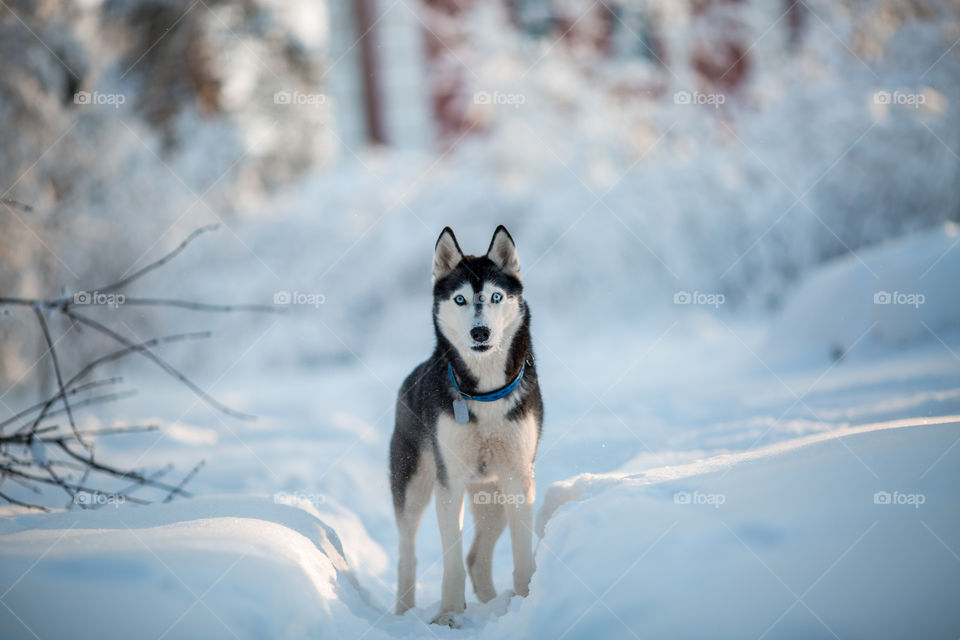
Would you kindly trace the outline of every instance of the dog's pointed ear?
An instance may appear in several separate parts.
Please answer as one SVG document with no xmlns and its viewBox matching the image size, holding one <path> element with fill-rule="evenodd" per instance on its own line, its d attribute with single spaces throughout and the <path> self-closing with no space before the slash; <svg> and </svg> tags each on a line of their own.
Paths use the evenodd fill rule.
<svg viewBox="0 0 960 640">
<path fill-rule="evenodd" d="M 501 224 L 495 231 L 486 255 L 493 262 L 506 274 L 519 278 L 519 274 L 520 266 L 515 243 L 506 228 Z"/>
<path fill-rule="evenodd" d="M 464 257 L 451 228 L 445 226 L 438 239 L 435 248 L 435 252 L 433 264 L 433 277 L 435 282 L 449 274 L 454 270 Z"/>
</svg>

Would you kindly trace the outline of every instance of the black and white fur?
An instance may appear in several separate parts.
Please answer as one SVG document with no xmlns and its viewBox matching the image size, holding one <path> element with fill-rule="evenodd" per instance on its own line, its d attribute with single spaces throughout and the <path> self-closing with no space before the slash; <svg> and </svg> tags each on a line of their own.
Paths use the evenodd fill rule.
<svg viewBox="0 0 960 640">
<path fill-rule="evenodd" d="M 400 387 L 390 454 L 391 481 L 399 539 L 397 615 L 414 607 L 416 574 L 415 539 L 422 516 L 434 489 L 443 550 L 442 602 L 435 623 L 456 626 L 456 614 L 465 610 L 465 578 L 462 547 L 463 504 L 465 492 L 469 498 L 477 528 L 466 563 L 477 598 L 484 603 L 497 596 L 492 579 L 492 556 L 496 541 L 509 523 L 514 563 L 513 592 L 526 597 L 534 565 L 532 548 L 533 506 L 535 497 L 534 460 L 542 426 L 543 409 L 531 344 L 529 310 L 523 298 L 516 247 L 506 228 L 499 225 L 484 257 L 464 256 L 450 227 L 444 229 L 436 243 L 433 267 L 433 317 L 437 343 L 432 356 L 415 368 Z M 448 363 L 452 365 L 461 390 L 474 396 L 502 388 L 515 379 L 525 362 L 523 381 L 510 395 L 492 402 L 468 401 L 469 423 L 457 424 L 451 405 L 457 396 L 448 377 Z"/>
</svg>

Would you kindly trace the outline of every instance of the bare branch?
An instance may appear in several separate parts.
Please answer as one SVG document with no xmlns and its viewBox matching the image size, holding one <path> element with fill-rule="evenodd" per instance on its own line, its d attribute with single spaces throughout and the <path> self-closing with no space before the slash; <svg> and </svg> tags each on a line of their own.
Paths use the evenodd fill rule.
<svg viewBox="0 0 960 640">
<path fill-rule="evenodd" d="M 68 381 L 67 386 L 71 385 L 87 375 L 97 367 L 108 362 L 117 360 L 144 348 L 186 339 L 201 338 L 207 338 L 211 336 L 211 332 L 195 332 L 191 333 L 176 334 L 169 336 L 156 338 L 132 345 L 123 349 L 102 356 L 89 363 Z M 56 395 L 44 402 L 38 422 L 52 414 L 47 412 L 60 396 Z M 10 418 L 0 424 L 0 429 L 11 421 L 15 418 Z"/>
<path fill-rule="evenodd" d="M 9 496 L 4 493 L 0 492 L 0 498 L 6 501 L 10 504 L 38 510 L 45 512 L 49 512 L 51 510 L 49 508 L 37 505 L 26 503 L 15 499 Z"/>
<path fill-rule="evenodd" d="M 79 484 L 85 484 L 89 477 L 91 472 L 91 467 L 87 466 L 83 466 L 83 474 L 80 479 Z M 74 500 L 68 504 L 67 509 L 71 510 L 76 503 L 76 500 Z M 83 508 L 86 508 L 85 504 Z"/>
<path fill-rule="evenodd" d="M 66 442 L 74 437 L 69 434 L 63 434 L 40 437 L 40 433 L 58 428 L 57 424 L 31 433 L 15 433 L 8 436 L 0 436 L 0 444 L 26 446 L 35 441 L 50 443 Z M 103 429 L 80 430 L 80 435 L 87 436 L 112 435 L 131 433 L 142 433 L 156 431 L 160 428 L 156 425 L 132 425 L 132 426 Z"/>
<path fill-rule="evenodd" d="M 34 485 L 28 483 L 17 477 L 9 476 L 3 479 L 12 481 L 28 490 L 35 495 L 41 495 L 42 493 L 39 488 Z"/>
<path fill-rule="evenodd" d="M 80 434 L 86 436 L 91 436 L 114 435 L 132 433 L 144 433 L 158 431 L 159 425 L 130 425 L 130 426 L 101 429 L 80 430 Z M 46 442 L 64 441 L 68 440 L 70 436 L 66 435 L 40 438 L 41 441 Z"/>
<path fill-rule="evenodd" d="M 122 305 L 147 306 L 165 306 L 174 307 L 197 311 L 212 312 L 231 312 L 236 311 L 270 313 L 287 313 L 286 308 L 255 304 L 244 304 L 224 305 L 204 303 L 174 299 L 143 298 L 125 297 Z"/>
<path fill-rule="evenodd" d="M 164 504 L 169 503 L 173 498 L 176 492 L 182 489 L 200 470 L 205 464 L 205 460 L 201 460 L 181 481 L 176 487 L 176 491 L 171 491 L 163 501 Z"/>
<path fill-rule="evenodd" d="M 83 400 L 73 403 L 72 408 L 77 409 L 97 404 L 102 404 L 116 401 L 128 398 L 137 394 L 136 390 L 128 390 L 128 391 L 89 397 Z M 40 433 L 44 430 L 42 429 L 33 430 L 32 423 L 25 423 L 14 434 L 20 434 L 28 431 L 35 434 Z M 49 418 L 54 416 L 63 414 L 66 410 L 60 409 L 49 411 L 45 417 Z"/>
<path fill-rule="evenodd" d="M 159 479 L 174 469 L 172 462 L 167 464 L 167 465 L 147 476 L 148 480 L 153 481 Z M 125 495 L 149 485 L 135 482 L 119 490 L 118 493 Z"/>
<path fill-rule="evenodd" d="M 66 314 L 77 321 L 98 331 L 120 343 L 138 352 L 159 366 L 166 372 L 189 388 L 206 403 L 222 412 L 242 420 L 256 420 L 257 416 L 236 411 L 224 405 L 208 394 L 178 370 L 155 354 L 147 347 L 139 346 L 102 324 L 85 316 L 80 315 L 73 311 L 67 310 Z"/>
<path fill-rule="evenodd" d="M 213 408 L 237 418 L 248 420 L 256 417 L 233 410 L 216 400 L 185 375 L 154 352 L 153 347 L 180 340 L 211 337 L 209 332 L 184 333 L 135 342 L 95 319 L 79 313 L 72 295 L 66 291 L 57 298 L 43 300 L 0 296 L 0 307 L 30 307 L 39 323 L 55 374 L 57 389 L 55 394 L 0 421 L 0 483 L 9 480 L 38 496 L 44 496 L 43 486 L 58 487 L 71 498 L 67 507 L 97 508 L 107 503 L 86 500 L 86 495 L 111 495 L 140 505 L 150 502 L 129 494 L 147 488 L 165 493 L 164 503 L 178 496 L 191 497 L 184 488 L 203 468 L 205 461 L 200 461 L 175 485 L 159 480 L 174 467 L 168 465 L 151 474 L 131 469 L 125 469 L 95 460 L 92 438 L 88 444 L 83 438 L 157 430 L 156 425 L 134 425 L 110 428 L 79 430 L 74 416 L 77 409 L 129 397 L 134 391 L 88 396 L 79 395 L 97 388 L 122 383 L 121 377 L 83 382 L 98 367 L 133 354 L 138 354 L 151 361 Z M 48 318 L 52 312 L 62 313 L 75 329 L 90 328 L 120 344 L 122 348 L 91 360 L 69 379 L 65 378 L 56 344 L 52 338 Z M 288 309 L 262 304 L 215 304 L 171 298 L 125 297 L 124 305 L 147 307 L 167 307 L 203 312 L 248 312 L 287 313 Z M 178 256 L 200 235 L 215 229 L 220 225 L 208 225 L 195 230 L 170 252 L 131 274 L 95 291 L 105 293 L 117 291 L 158 269 Z M 131 482 L 120 492 L 104 494 L 87 484 L 93 472 Z M 46 505 L 28 503 L 0 491 L 1 502 L 47 511 Z M 45 423 L 49 418 L 66 413 L 69 427 Z M 27 205 L 0 198 L 0 204 L 30 210 Z M 12 433 L 5 435 L 1 432 L 11 425 L 18 425 Z M 83 452 L 73 444 L 74 440 L 83 447 Z M 26 451 L 24 459 L 14 454 Z M 82 474 L 77 483 L 75 473 Z"/>
<path fill-rule="evenodd" d="M 158 260 L 145 266 L 141 269 L 126 277 L 118 281 L 106 286 L 94 290 L 102 293 L 107 293 L 120 289 L 150 272 L 164 265 L 181 253 L 192 241 L 204 233 L 218 229 L 220 224 L 211 224 L 199 228 L 194 231 L 173 250 Z"/>
<path fill-rule="evenodd" d="M 7 425 L 40 409 L 49 403 L 52 404 L 60 395 L 55 395 L 52 399 L 45 401 L 39 402 L 7 418 L 0 422 L 0 429 Z M 104 380 L 91 382 L 80 386 L 68 389 L 68 393 L 72 396 L 83 391 L 100 386 L 106 386 L 112 384 L 116 384 L 123 381 L 123 377 L 114 377 Z"/>
<path fill-rule="evenodd" d="M 66 484 L 64 480 L 57 475 L 54 471 L 51 464 L 48 463 L 41 466 L 45 470 L 56 483 L 59 486 L 66 492 L 72 501 L 76 501 L 76 492 Z"/>
<path fill-rule="evenodd" d="M 107 362 L 114 361 L 136 352 L 142 349 L 188 339 L 200 339 L 209 338 L 212 334 L 208 331 L 196 332 L 176 334 L 155 338 L 139 343 L 134 344 L 119 350 L 100 357 L 88 364 L 75 375 L 71 379 L 71 384 L 76 381 L 81 379 L 87 375 L 97 367 Z"/>
<path fill-rule="evenodd" d="M 79 443 L 89 450 L 89 447 L 79 435 L 67 395 L 68 395 L 63 380 L 55 346 L 50 335 L 48 325 L 43 314 L 43 310 L 38 306 L 34 306 L 33 308 L 42 330 L 54 368 L 55 374 L 59 389 L 59 396 L 63 401 L 70 425 Z M 42 412 L 33 425 L 34 429 L 38 426 L 43 417 Z"/>
<path fill-rule="evenodd" d="M 34 482 L 52 485 L 60 485 L 60 483 L 50 478 L 32 475 L 15 469 L 8 469 L 4 468 L 3 473 L 22 478 Z M 82 492 L 94 495 L 105 493 L 96 489 L 83 485 L 63 480 L 63 484 L 76 492 Z M 113 495 L 121 496 L 126 500 L 139 504 L 150 504 L 149 501 L 123 494 L 118 493 Z"/>
<path fill-rule="evenodd" d="M 63 441 L 55 443 L 59 448 L 73 458 L 87 465 L 94 470 L 103 472 L 116 477 L 129 479 L 135 481 L 140 484 L 147 484 L 152 487 L 162 489 L 186 497 L 191 497 L 191 494 L 185 491 L 181 488 L 164 483 L 155 481 L 151 481 L 146 477 L 139 473 L 134 471 L 127 471 L 97 462 L 91 458 L 83 456 L 71 450 L 67 444 Z"/>
</svg>

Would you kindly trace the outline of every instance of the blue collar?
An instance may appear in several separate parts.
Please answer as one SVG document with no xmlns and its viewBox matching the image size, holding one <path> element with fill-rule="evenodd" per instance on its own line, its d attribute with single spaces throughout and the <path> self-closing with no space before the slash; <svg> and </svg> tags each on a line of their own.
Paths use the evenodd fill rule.
<svg viewBox="0 0 960 640">
<path fill-rule="evenodd" d="M 525 370 L 526 362 L 524 362 L 518 374 L 514 380 L 507 385 L 499 389 L 489 393 L 476 395 L 471 395 L 461 391 L 457 383 L 453 370 L 452 365 L 448 363 L 448 374 L 454 389 L 461 398 L 484 402 L 491 402 L 505 397 L 515 390 L 522 380 Z"/>
</svg>

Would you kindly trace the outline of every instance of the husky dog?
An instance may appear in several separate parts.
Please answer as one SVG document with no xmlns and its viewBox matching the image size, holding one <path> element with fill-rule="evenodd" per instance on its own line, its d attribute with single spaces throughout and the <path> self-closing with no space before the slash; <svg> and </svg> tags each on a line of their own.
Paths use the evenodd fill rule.
<svg viewBox="0 0 960 640">
<path fill-rule="evenodd" d="M 466 564 L 477 598 L 484 603 L 497 596 L 492 579 L 492 556 L 496 541 L 509 523 L 514 563 L 513 591 L 525 597 L 534 567 L 532 548 L 532 515 L 535 496 L 534 459 L 541 432 L 543 411 L 530 338 L 530 312 L 523 298 L 515 243 L 504 226 L 497 227 L 485 256 L 463 255 L 452 230 L 445 227 L 436 244 L 433 265 L 433 317 L 437 345 L 431 357 L 413 370 L 400 387 L 390 453 L 391 482 L 399 540 L 397 615 L 415 606 L 415 537 L 424 511 L 434 489 L 443 550 L 442 594 L 440 612 L 432 622 L 456 627 L 458 614 L 465 610 L 465 578 L 462 545 L 463 502 L 467 493 L 477 526 Z"/>
</svg>

